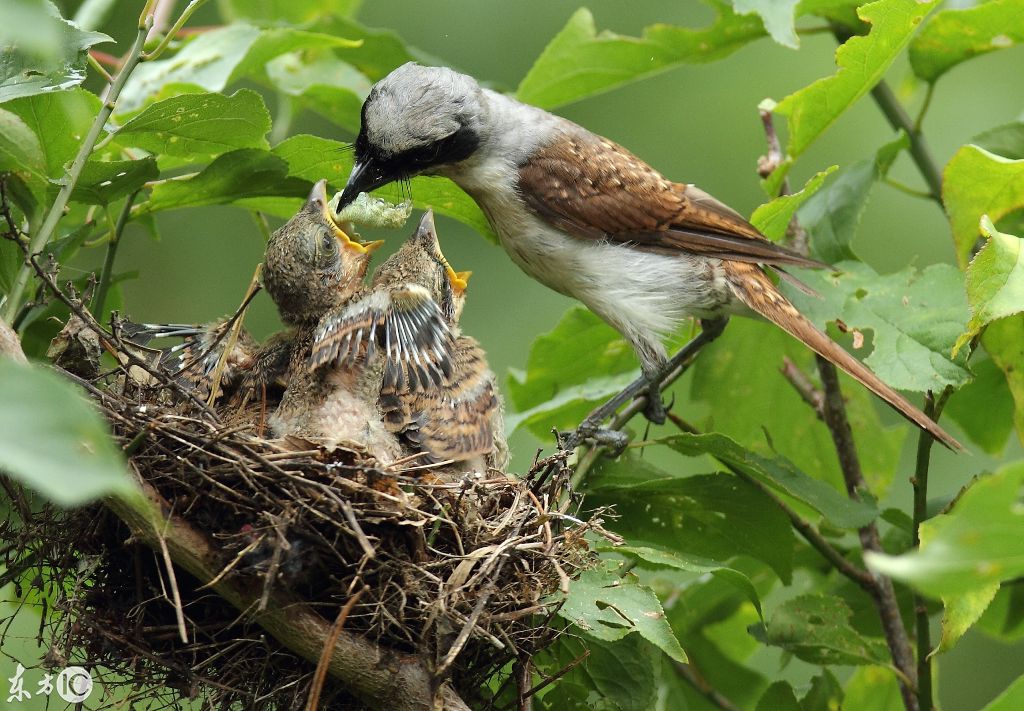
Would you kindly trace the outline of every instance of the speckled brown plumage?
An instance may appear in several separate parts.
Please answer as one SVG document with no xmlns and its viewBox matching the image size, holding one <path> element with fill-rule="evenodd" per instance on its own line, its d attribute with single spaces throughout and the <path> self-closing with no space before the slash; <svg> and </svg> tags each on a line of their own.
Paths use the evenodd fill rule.
<svg viewBox="0 0 1024 711">
<path fill-rule="evenodd" d="M 452 461 L 473 469 L 504 465 L 507 461 L 498 390 L 482 349 L 474 339 L 459 334 L 457 324 L 464 301 L 465 275 L 454 273 L 441 252 L 431 212 L 427 212 L 416 231 L 397 252 L 377 269 L 370 287 L 347 304 L 323 319 L 314 338 L 310 367 L 317 370 L 326 364 L 355 371 L 369 366 L 381 370 L 379 406 L 389 430 L 397 434 L 410 453 L 422 453 L 425 463 Z"/>
<path fill-rule="evenodd" d="M 738 213 L 695 186 L 672 182 L 624 148 L 609 140 L 587 132 L 564 133 L 538 149 L 518 170 L 521 195 L 527 204 L 548 222 L 577 237 L 629 243 L 639 248 L 670 251 L 682 250 L 708 257 L 775 265 L 822 266 L 822 264 L 769 241 Z"/>
</svg>

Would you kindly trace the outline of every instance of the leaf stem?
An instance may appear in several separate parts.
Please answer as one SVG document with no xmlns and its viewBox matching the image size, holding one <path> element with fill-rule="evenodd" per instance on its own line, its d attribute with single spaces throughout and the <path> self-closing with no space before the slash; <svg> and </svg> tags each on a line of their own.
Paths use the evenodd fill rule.
<svg viewBox="0 0 1024 711">
<path fill-rule="evenodd" d="M 929 188 L 929 196 L 942 206 L 942 183 L 941 172 L 919 127 L 910 118 L 905 109 L 886 82 L 881 80 L 871 91 L 872 96 L 892 127 L 906 131 L 910 142 L 910 154 Z M 924 116 L 922 112 L 919 118 Z M 921 108 L 926 109 L 927 105 Z"/>
<path fill-rule="evenodd" d="M 89 64 L 104 80 L 108 84 L 112 83 L 113 79 L 109 72 L 103 67 L 95 57 L 92 52 L 87 52 L 87 59 Z"/>
<path fill-rule="evenodd" d="M 883 178 L 883 182 L 891 187 L 915 198 L 932 199 L 933 197 L 931 192 L 916 189 L 905 184 L 888 177 Z"/>
<path fill-rule="evenodd" d="M 157 59 L 166 50 L 170 43 L 188 20 L 201 6 L 205 4 L 206 0 L 191 0 L 174 24 L 163 37 L 157 47 L 153 51 L 142 54 L 142 61 L 151 61 Z"/>
<path fill-rule="evenodd" d="M 37 232 L 31 238 L 28 251 L 30 256 L 40 253 L 50 241 L 84 167 L 106 123 L 127 80 L 142 58 L 142 52 L 148 30 L 152 22 L 152 0 L 147 4 L 140 19 L 137 35 L 122 66 L 106 91 L 103 104 L 72 163 L 66 172 L 55 200 Z M 22 300 L 33 270 L 26 262 L 20 267 L 0 316 L 9 324 L 13 323 L 22 305 Z"/>
<path fill-rule="evenodd" d="M 96 291 L 91 307 L 92 312 L 102 319 L 106 298 L 112 278 L 114 261 L 123 231 L 130 217 L 131 208 L 139 192 L 137 189 L 128 196 L 124 205 L 114 225 L 106 248 L 104 261 Z"/>
<path fill-rule="evenodd" d="M 933 98 L 935 86 L 935 82 L 929 82 L 926 91 L 922 105 L 914 122 L 914 132 L 921 134 L 924 119 L 931 104 Z"/>
<path fill-rule="evenodd" d="M 918 701 L 921 711 L 930 711 L 933 707 L 933 682 L 932 678 L 930 629 L 927 602 L 923 596 L 915 594 L 914 599 L 916 644 L 917 650 Z M 935 439 L 922 430 L 919 434 L 914 475 L 912 482 L 914 495 L 913 508 L 913 546 L 920 547 L 920 526 L 927 518 L 928 484 L 930 465 L 930 455 Z M 951 386 L 947 386 L 937 400 L 930 391 L 926 396 L 924 413 L 937 422 L 953 390 Z"/>
</svg>

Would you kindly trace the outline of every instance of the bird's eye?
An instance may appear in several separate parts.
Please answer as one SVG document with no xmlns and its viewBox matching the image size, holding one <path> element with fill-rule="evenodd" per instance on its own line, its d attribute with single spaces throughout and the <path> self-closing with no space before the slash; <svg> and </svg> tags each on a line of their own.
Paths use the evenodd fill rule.
<svg viewBox="0 0 1024 711">
<path fill-rule="evenodd" d="M 333 250 L 338 242 L 330 234 L 324 233 L 321 238 L 321 245 L 323 250 L 329 252 Z"/>
</svg>

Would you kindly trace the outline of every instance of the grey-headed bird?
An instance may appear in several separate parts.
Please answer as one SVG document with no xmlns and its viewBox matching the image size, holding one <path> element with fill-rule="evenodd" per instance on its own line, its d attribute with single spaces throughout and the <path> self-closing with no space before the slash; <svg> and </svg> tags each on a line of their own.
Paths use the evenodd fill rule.
<svg viewBox="0 0 1024 711">
<path fill-rule="evenodd" d="M 355 163 L 339 204 L 339 209 L 363 192 L 420 174 L 447 176 L 479 204 L 510 257 L 530 276 L 558 292 L 578 299 L 628 339 L 639 357 L 644 377 L 633 392 L 648 392 L 647 416 L 657 423 L 665 417 L 656 385 L 670 363 L 663 341 L 687 317 L 698 317 L 705 327 L 697 343 L 712 340 L 730 314 L 765 317 L 852 376 L 904 416 L 953 450 L 963 449 L 956 440 L 799 313 L 768 275 L 788 267 L 826 266 L 768 240 L 742 216 L 694 185 L 674 182 L 619 145 L 572 122 L 483 87 L 472 78 L 449 69 L 407 63 L 374 84 L 362 108 L 361 128 L 355 143 Z"/>
</svg>

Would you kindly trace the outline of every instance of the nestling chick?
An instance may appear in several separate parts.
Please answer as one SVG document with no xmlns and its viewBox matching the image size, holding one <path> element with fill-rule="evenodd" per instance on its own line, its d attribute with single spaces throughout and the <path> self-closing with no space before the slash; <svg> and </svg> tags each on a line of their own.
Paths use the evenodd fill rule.
<svg viewBox="0 0 1024 711">
<path fill-rule="evenodd" d="M 363 243 L 355 240 L 338 227 L 329 214 L 325 180 L 314 186 L 306 203 L 295 216 L 275 232 L 267 246 L 263 274 L 264 284 L 278 308 L 284 321 L 293 327 L 292 331 L 279 337 L 272 346 L 257 353 L 257 357 L 284 369 L 287 388 L 280 404 L 268 421 L 274 437 L 294 436 L 333 447 L 344 441 L 363 444 L 371 455 L 384 463 L 398 458 L 400 451 L 396 437 L 384 428 L 377 405 L 381 375 L 364 371 L 329 368 L 313 370 L 307 367 L 314 333 L 321 318 L 331 309 L 345 304 L 360 289 L 372 253 L 381 243 Z"/>
<path fill-rule="evenodd" d="M 432 212 L 426 212 L 416 232 L 375 273 L 370 288 L 322 320 L 314 338 L 310 366 L 362 367 L 382 372 L 379 404 L 389 430 L 398 434 L 407 452 L 422 452 L 424 463 L 456 462 L 459 470 L 506 466 L 507 450 L 501 418 L 501 405 L 493 373 L 489 369 L 483 351 L 475 340 L 459 333 L 457 324 L 464 304 L 468 272 L 455 273 L 440 250 Z"/>
<path fill-rule="evenodd" d="M 204 399 L 209 396 L 215 370 L 229 343 L 229 320 L 225 318 L 205 324 L 138 324 L 128 321 L 121 323 L 122 334 L 137 346 L 146 347 L 153 339 L 168 338 L 181 338 L 182 342 L 159 350 L 157 366 L 176 378 L 180 383 L 195 389 L 198 398 Z M 241 329 L 226 358 L 221 377 L 218 397 L 236 391 L 255 365 L 255 355 L 260 345 L 245 329 Z"/>
</svg>

